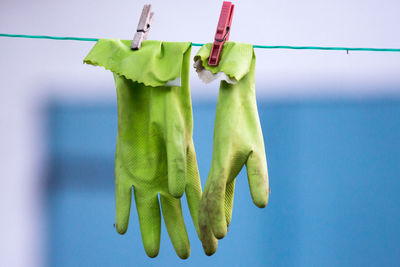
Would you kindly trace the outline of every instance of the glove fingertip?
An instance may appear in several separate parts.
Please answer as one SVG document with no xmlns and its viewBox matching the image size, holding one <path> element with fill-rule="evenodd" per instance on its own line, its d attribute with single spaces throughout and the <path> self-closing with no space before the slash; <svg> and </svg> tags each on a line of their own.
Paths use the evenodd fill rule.
<svg viewBox="0 0 400 267">
<path fill-rule="evenodd" d="M 168 188 L 169 192 L 173 197 L 178 198 L 182 197 L 185 191 L 187 168 L 186 164 L 187 160 L 186 161 L 186 156 L 183 149 L 179 149 L 175 150 L 177 148 L 171 145 L 167 150 L 168 156 L 167 154 L 168 160 Z"/>
<path fill-rule="evenodd" d="M 126 224 L 116 223 L 115 226 L 117 232 L 122 235 L 126 233 L 127 229 L 128 228 Z"/>
<path fill-rule="evenodd" d="M 225 185 L 215 186 L 212 192 L 207 195 L 207 210 L 208 220 L 212 231 L 214 235 L 217 239 L 222 239 L 227 234 L 227 229 L 224 205 L 225 201 Z"/>
<path fill-rule="evenodd" d="M 172 165 L 170 161 L 168 168 L 168 189 L 170 194 L 175 198 L 181 198 L 184 193 L 185 189 L 186 181 L 186 167 L 181 164 L 176 163 L 175 161 Z"/>
<path fill-rule="evenodd" d="M 219 225 L 221 226 L 213 227 L 213 231 L 214 235 L 217 239 L 222 239 L 226 236 L 227 232 L 227 228 L 224 224 L 224 226 Z"/>
<path fill-rule="evenodd" d="M 190 246 L 184 248 L 180 250 L 178 250 L 176 251 L 177 255 L 182 259 L 188 259 L 191 253 Z"/>
<path fill-rule="evenodd" d="M 199 212 L 199 226 L 200 234 L 199 236 L 202 243 L 203 249 L 206 255 L 209 256 L 213 255 L 216 251 L 218 246 L 218 240 L 215 238 L 213 233 L 209 224 L 209 220 L 207 208 L 207 202 L 206 198 L 207 194 L 206 192 L 203 196 L 204 197 L 201 202 L 201 206 Z"/>
<path fill-rule="evenodd" d="M 261 208 L 265 208 L 267 206 L 268 202 L 268 193 L 266 193 L 263 197 L 255 199 L 253 199 L 254 204 L 258 207 Z"/>
<path fill-rule="evenodd" d="M 185 186 L 184 183 L 181 183 L 179 184 L 175 182 L 169 182 L 168 189 L 170 194 L 175 198 L 181 198 L 183 195 L 185 190 Z"/>
<path fill-rule="evenodd" d="M 256 206 L 260 208 L 264 208 L 268 204 L 269 194 L 269 180 L 268 175 L 267 164 L 264 156 L 261 156 L 260 153 L 251 153 L 246 164 L 249 184 L 251 194 L 253 201 Z"/>
<path fill-rule="evenodd" d="M 207 245 L 203 244 L 203 249 L 206 255 L 208 256 L 212 256 L 216 251 L 218 246 L 218 242 L 216 241 L 211 243 L 210 243 Z"/>
<path fill-rule="evenodd" d="M 269 199 L 269 187 L 268 182 L 264 182 L 268 180 L 268 178 L 259 178 L 257 179 L 253 179 L 256 180 L 249 183 L 253 184 L 253 185 L 251 189 L 251 194 L 253 202 L 257 207 L 262 208 L 266 207 L 268 203 Z M 256 182 L 258 181 L 263 181 L 261 182 Z"/>
<path fill-rule="evenodd" d="M 115 227 L 117 232 L 122 235 L 126 232 L 128 227 L 131 203 L 131 188 L 129 187 L 125 187 L 121 186 L 118 184 L 116 184 L 116 204 L 115 223 Z"/>
<path fill-rule="evenodd" d="M 159 253 L 159 246 L 145 246 L 145 251 L 148 256 L 148 257 L 153 258 L 157 257 Z"/>
<path fill-rule="evenodd" d="M 146 253 L 150 258 L 154 258 L 158 256 L 160 248 L 160 232 L 158 231 L 153 232 L 149 231 L 146 231 L 142 226 L 141 232 L 143 244 Z M 152 222 L 148 224 L 152 225 Z"/>
</svg>

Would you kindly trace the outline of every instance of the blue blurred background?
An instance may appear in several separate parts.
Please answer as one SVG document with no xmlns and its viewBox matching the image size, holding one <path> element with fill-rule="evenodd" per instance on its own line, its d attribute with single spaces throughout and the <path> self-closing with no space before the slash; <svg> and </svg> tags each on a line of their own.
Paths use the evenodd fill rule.
<svg viewBox="0 0 400 267">
<path fill-rule="evenodd" d="M 400 260 L 400 163 L 400 53 L 270 50 L 257 49 L 256 88 L 259 112 L 265 140 L 272 193 L 268 207 L 259 210 L 252 203 L 245 173 L 239 175 L 236 188 L 233 218 L 227 237 L 220 242 L 218 252 L 211 257 L 205 257 L 188 214 L 186 199 L 182 201 L 192 249 L 191 257 L 184 262 L 177 257 L 163 227 L 160 254 L 155 260 L 147 257 L 141 243 L 137 214 L 133 208 L 128 233 L 122 237 L 114 230 L 114 159 L 117 121 L 115 87 L 111 72 L 81 64 L 94 43 L 82 42 L 0 38 L 0 266 L 141 266 L 145 265 L 242 266 L 396 266 Z M 263 45 L 305 45 L 400 48 L 398 0 L 273 1 L 237 0 L 230 40 Z M 1 0 L 0 5 L 0 33 L 6 33 L 132 39 L 143 6 L 148 0 L 91 1 L 87 0 Z M 222 1 L 152 0 L 155 19 L 148 39 L 172 41 L 212 42 Z M 203 186 L 211 163 L 213 130 L 218 83 L 202 84 L 192 69 L 191 80 L 194 120 L 194 139 Z M 192 47 L 192 57 L 199 48 Z"/>
<path fill-rule="evenodd" d="M 237 179 L 233 219 L 227 237 L 221 241 L 217 253 L 211 257 L 205 256 L 194 230 L 185 201 L 185 221 L 188 226 L 192 247 L 192 254 L 188 261 L 181 261 L 175 254 L 165 228 L 162 229 L 161 253 L 156 259 L 148 259 L 142 246 L 136 209 L 132 209 L 129 230 L 125 236 L 119 236 L 112 227 L 114 216 L 114 190 L 113 179 L 115 140 L 117 125 L 116 105 L 92 104 L 84 103 L 68 105 L 56 102 L 50 109 L 49 130 L 51 134 L 51 169 L 47 191 L 48 203 L 50 266 L 108 266 L 155 265 L 172 266 L 188 264 L 192 266 L 267 266 L 392 266 L 400 260 L 400 232 L 399 228 L 400 182 L 398 175 L 400 171 L 400 100 L 381 99 L 366 101 L 332 100 L 259 102 L 259 111 L 267 150 L 272 194 L 267 209 L 258 209 L 252 204 L 245 171 Z M 194 118 L 195 124 L 194 139 L 203 186 L 210 166 L 215 102 L 194 102 Z"/>
</svg>

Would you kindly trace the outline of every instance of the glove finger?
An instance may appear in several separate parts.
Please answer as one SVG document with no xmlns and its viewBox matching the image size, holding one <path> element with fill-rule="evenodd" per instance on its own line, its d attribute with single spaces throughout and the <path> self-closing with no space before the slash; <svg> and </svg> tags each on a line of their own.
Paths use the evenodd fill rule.
<svg viewBox="0 0 400 267">
<path fill-rule="evenodd" d="M 225 205 L 224 207 L 225 211 L 226 225 L 229 226 L 231 222 L 232 215 L 233 209 L 234 192 L 235 186 L 235 180 L 236 182 L 235 178 L 233 181 L 228 184 L 227 184 L 226 188 L 225 197 Z"/>
<path fill-rule="evenodd" d="M 173 125 L 169 126 L 167 130 L 166 142 L 167 148 L 168 177 L 168 186 L 169 192 L 173 197 L 180 198 L 183 194 L 185 190 L 186 166 L 186 149 L 185 138 L 182 129 L 176 124 L 179 123 L 179 119 L 178 122 L 174 122 Z"/>
<path fill-rule="evenodd" d="M 186 188 L 185 191 L 188 205 L 194 226 L 200 239 L 200 233 L 198 219 L 200 205 L 202 193 L 200 178 L 197 162 L 196 156 L 193 143 L 188 147 L 187 160 Z"/>
<path fill-rule="evenodd" d="M 158 256 L 160 245 L 161 219 L 159 203 L 157 195 L 152 195 L 150 196 L 138 191 L 139 190 L 134 190 L 135 194 L 135 199 L 139 220 L 141 230 L 141 234 L 144 247 L 147 255 L 152 258 Z"/>
<path fill-rule="evenodd" d="M 215 238 L 213 233 L 210 227 L 208 220 L 207 202 L 206 195 L 206 190 L 201 201 L 199 213 L 199 221 L 200 235 L 200 239 L 202 243 L 205 254 L 209 256 L 213 255 L 216 251 L 218 246 L 218 240 Z"/>
<path fill-rule="evenodd" d="M 259 207 L 262 208 L 266 206 L 268 202 L 269 194 L 269 188 L 268 175 L 267 164 L 265 154 L 261 153 L 256 153 L 254 150 L 249 156 L 246 165 L 249 184 L 251 194 L 254 204 Z"/>
<path fill-rule="evenodd" d="M 127 186 L 117 182 L 116 181 L 115 188 L 116 210 L 115 227 L 118 233 L 120 234 L 124 234 L 127 230 L 129 221 L 130 209 L 131 205 L 132 191 L 131 186 Z"/>
<path fill-rule="evenodd" d="M 171 241 L 178 256 L 183 259 L 187 259 L 190 255 L 190 245 L 185 225 L 183 218 L 180 200 L 170 196 L 165 196 L 161 195 L 160 198 L 162 211 L 168 234 L 169 234 Z"/>
<path fill-rule="evenodd" d="M 214 177 L 216 176 L 207 178 L 207 183 L 209 183 L 209 186 L 207 194 L 205 197 L 207 201 L 206 207 L 208 214 L 208 220 L 215 237 L 218 239 L 222 239 L 227 233 L 227 228 L 225 214 L 224 206 L 225 202 L 225 192 L 226 186 L 225 181 L 227 180 L 220 177 Z"/>
</svg>

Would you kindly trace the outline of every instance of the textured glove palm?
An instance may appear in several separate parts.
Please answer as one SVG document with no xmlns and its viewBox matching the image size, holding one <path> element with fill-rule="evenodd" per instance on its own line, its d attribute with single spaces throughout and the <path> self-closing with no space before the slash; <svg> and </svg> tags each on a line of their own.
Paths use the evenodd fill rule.
<svg viewBox="0 0 400 267">
<path fill-rule="evenodd" d="M 206 255 L 212 255 L 217 249 L 217 239 L 223 238 L 227 232 L 227 227 L 231 221 L 235 183 L 235 179 L 244 165 L 246 165 L 249 185 L 253 201 L 259 208 L 267 205 L 269 192 L 267 166 L 262 132 L 259 120 L 255 95 L 255 55 L 251 45 L 231 42 L 226 42 L 221 55 L 221 61 L 217 67 L 211 67 L 206 63 L 211 49 L 211 44 L 204 45 L 195 57 L 196 62 L 203 61 L 199 71 L 208 70 L 215 74 L 222 72 L 226 74 L 230 81 L 236 82 L 232 84 L 225 81 L 221 81 L 216 113 L 214 134 L 213 153 L 211 168 L 206 183 L 203 195 L 199 214 L 200 236 Z"/>
<path fill-rule="evenodd" d="M 128 226 L 132 192 L 133 188 L 144 247 L 148 256 L 153 257 L 159 255 L 161 220 L 159 201 L 168 233 L 178 257 L 187 258 L 190 254 L 190 246 L 184 222 L 179 198 L 185 192 L 194 224 L 198 231 L 198 212 L 201 195 L 200 180 L 192 137 L 192 112 L 189 83 L 190 43 L 173 43 L 154 41 L 144 41 L 140 50 L 130 51 L 130 41 L 108 40 L 100 40 L 85 59 L 86 63 L 103 66 L 113 72 L 117 91 L 118 113 L 118 134 L 117 138 L 115 176 L 116 188 L 116 229 L 121 234 L 125 233 Z M 164 86 L 172 82 L 180 82 L 181 86 Z"/>
</svg>

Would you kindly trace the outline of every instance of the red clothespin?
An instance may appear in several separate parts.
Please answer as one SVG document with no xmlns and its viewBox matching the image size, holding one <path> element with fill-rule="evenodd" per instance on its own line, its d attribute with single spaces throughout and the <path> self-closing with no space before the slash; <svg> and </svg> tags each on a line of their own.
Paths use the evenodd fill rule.
<svg viewBox="0 0 400 267">
<path fill-rule="evenodd" d="M 220 55 L 224 45 L 225 41 L 229 40 L 229 36 L 232 22 L 234 8 L 234 4 L 225 0 L 222 7 L 218 24 L 213 45 L 209 59 L 208 65 L 213 66 L 217 66 L 220 59 Z"/>
</svg>

